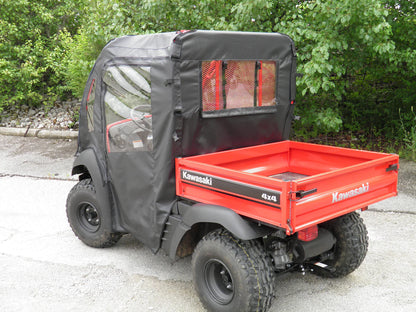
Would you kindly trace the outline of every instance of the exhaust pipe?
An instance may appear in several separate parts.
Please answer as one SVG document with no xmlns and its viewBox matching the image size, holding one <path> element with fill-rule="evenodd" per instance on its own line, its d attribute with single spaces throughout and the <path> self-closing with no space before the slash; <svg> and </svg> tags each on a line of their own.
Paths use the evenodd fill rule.
<svg viewBox="0 0 416 312">
<path fill-rule="evenodd" d="M 302 263 L 306 260 L 317 256 L 329 250 L 335 245 L 336 239 L 331 232 L 323 228 L 319 228 L 318 235 L 316 239 L 309 241 L 305 241 L 297 240 L 292 249 L 292 253 L 294 257 L 294 263 Z"/>
</svg>

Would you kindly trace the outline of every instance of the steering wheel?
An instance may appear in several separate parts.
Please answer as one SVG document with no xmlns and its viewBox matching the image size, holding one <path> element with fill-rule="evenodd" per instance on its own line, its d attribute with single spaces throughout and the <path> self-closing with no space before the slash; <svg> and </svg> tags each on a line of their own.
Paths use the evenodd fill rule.
<svg viewBox="0 0 416 312">
<path fill-rule="evenodd" d="M 130 116 L 132 120 L 137 126 L 143 130 L 151 133 L 152 132 L 152 128 L 151 109 L 151 105 L 145 104 L 147 105 L 139 105 L 135 107 L 130 110 Z"/>
</svg>

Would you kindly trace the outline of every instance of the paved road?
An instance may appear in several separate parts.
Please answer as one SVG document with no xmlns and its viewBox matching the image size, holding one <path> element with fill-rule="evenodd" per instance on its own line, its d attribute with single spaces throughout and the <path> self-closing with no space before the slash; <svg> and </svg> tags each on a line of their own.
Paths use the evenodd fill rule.
<svg viewBox="0 0 416 312">
<path fill-rule="evenodd" d="M 13 136 L 6 136 L 0 135 L 0 175 L 6 175 L 29 176 L 45 178 L 66 179 L 71 179 L 71 167 L 77 147 L 77 140 L 51 140 L 36 138 L 28 138 Z"/>
<path fill-rule="evenodd" d="M 124 237 L 115 247 L 108 249 L 95 249 L 85 246 L 72 234 L 65 217 L 65 201 L 68 192 L 75 183 L 69 173 L 76 146 L 76 142 L 0 136 L 0 234 L 0 311 L 197 311 L 203 311 L 191 282 L 190 259 L 186 258 L 172 264 L 168 257 L 162 253 L 154 255 L 140 243 L 128 236 Z M 416 163 L 401 162 L 400 196 L 372 206 L 362 214 L 369 231 L 370 245 L 366 260 L 356 272 L 343 279 L 322 279 L 310 274 L 291 273 L 279 277 L 276 286 L 276 298 L 270 312 L 283 311 L 355 311 L 416 311 L 416 301 L 414 291 L 416 287 L 416 211 L 414 203 L 416 196 Z"/>
</svg>

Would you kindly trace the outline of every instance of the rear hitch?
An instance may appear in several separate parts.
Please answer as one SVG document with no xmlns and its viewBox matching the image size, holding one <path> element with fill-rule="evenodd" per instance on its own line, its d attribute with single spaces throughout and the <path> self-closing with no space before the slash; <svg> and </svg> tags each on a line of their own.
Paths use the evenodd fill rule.
<svg viewBox="0 0 416 312">
<path fill-rule="evenodd" d="M 314 273 L 313 272 L 316 270 L 321 270 L 327 271 L 333 273 L 335 270 L 335 268 L 324 263 L 320 262 L 311 262 L 309 263 L 301 264 L 297 267 L 299 272 L 301 272 L 302 275 L 304 275 L 308 272 Z"/>
<path fill-rule="evenodd" d="M 315 271 L 314 270 L 314 268 L 319 268 L 320 270 L 324 270 L 328 271 L 332 273 L 335 272 L 335 268 L 324 263 L 320 262 L 314 262 L 316 263 L 311 263 L 308 265 L 311 272 Z"/>
</svg>

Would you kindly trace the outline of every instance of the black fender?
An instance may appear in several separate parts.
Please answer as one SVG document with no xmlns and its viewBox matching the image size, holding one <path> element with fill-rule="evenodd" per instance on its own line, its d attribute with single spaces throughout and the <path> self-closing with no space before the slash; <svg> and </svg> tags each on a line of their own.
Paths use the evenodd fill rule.
<svg viewBox="0 0 416 312">
<path fill-rule="evenodd" d="M 102 209 L 107 209 L 112 212 L 113 220 L 112 219 L 113 227 L 114 232 L 123 232 L 125 231 L 120 225 L 118 214 L 116 213 L 111 204 L 110 197 L 111 199 L 111 192 L 107 182 L 105 183 L 103 174 L 99 167 L 97 158 L 95 153 L 93 149 L 86 149 L 76 156 L 73 164 L 72 175 L 79 174 L 86 174 L 90 176 L 94 184 L 97 196 L 97 199 Z"/>
<path fill-rule="evenodd" d="M 97 184 L 103 185 L 104 183 L 103 176 L 98 165 L 97 157 L 93 149 L 86 149 L 76 156 L 73 164 L 72 175 L 88 173 L 93 181 L 97 190 L 100 186 Z"/>
<path fill-rule="evenodd" d="M 169 217 L 167 230 L 165 232 L 165 240 L 162 245 L 163 248 L 168 254 L 171 259 L 176 259 L 176 251 L 185 233 L 192 228 L 192 226 L 198 223 L 205 223 L 218 224 L 230 232 L 236 237 L 242 240 L 249 240 L 263 237 L 276 231 L 276 229 L 253 222 L 247 220 L 232 210 L 228 208 L 221 206 L 198 203 L 193 205 L 187 205 L 180 202 L 179 205 L 179 215 L 172 215 Z"/>
</svg>

